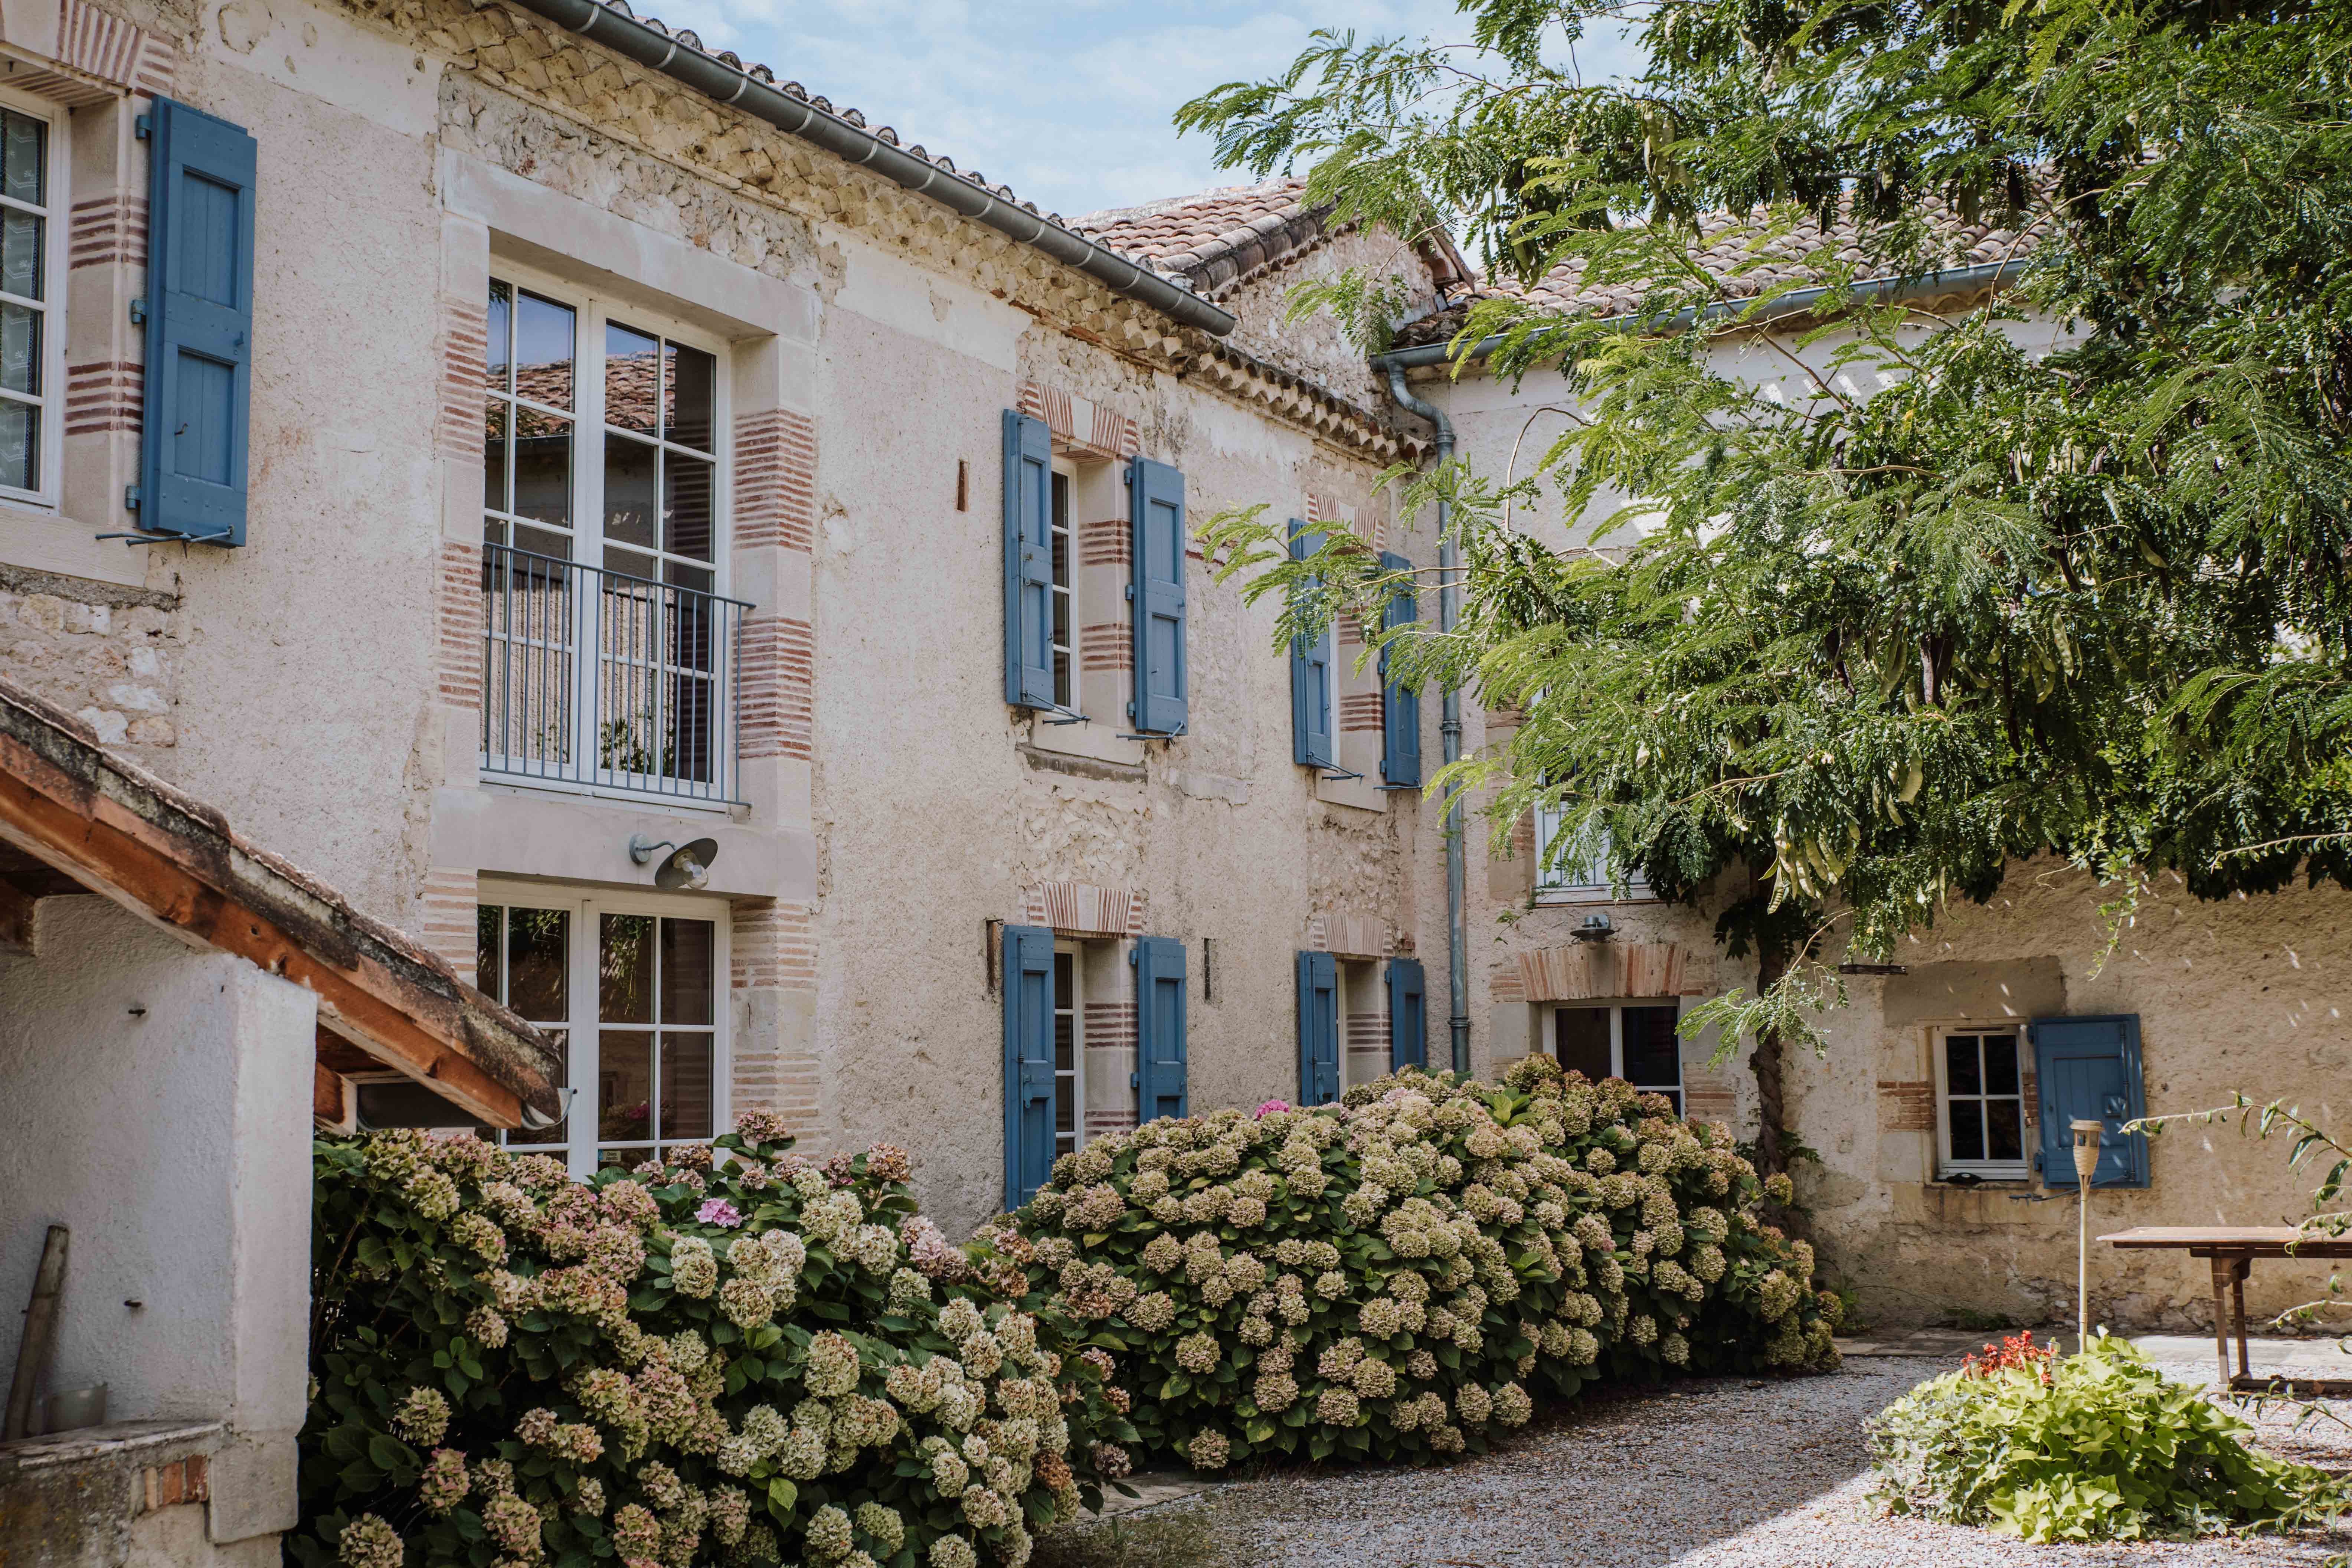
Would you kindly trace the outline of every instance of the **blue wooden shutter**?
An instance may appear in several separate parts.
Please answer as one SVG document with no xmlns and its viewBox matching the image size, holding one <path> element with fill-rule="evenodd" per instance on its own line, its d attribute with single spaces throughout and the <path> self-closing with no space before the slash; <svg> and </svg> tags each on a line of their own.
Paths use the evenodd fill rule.
<svg viewBox="0 0 2352 1568">
<path fill-rule="evenodd" d="M 1337 766 L 1333 744 L 1331 667 L 1333 655 L 1334 628 L 1327 626 L 1317 638 L 1294 637 L 1291 655 L 1291 675 L 1295 762 L 1298 764 L 1323 767 Z M 1295 519 L 1289 521 L 1289 548 L 1293 560 L 1306 560 L 1321 548 L 1323 535 L 1307 531 L 1306 522 Z"/>
<path fill-rule="evenodd" d="M 1139 1002 L 1138 1049 L 1140 1121 L 1187 1115 L 1187 981 L 1185 944 L 1179 939 L 1147 936 L 1139 941 L 1134 951 Z"/>
<path fill-rule="evenodd" d="M 1182 734 L 1187 727 L 1189 675 L 1186 645 L 1186 530 L 1183 474 L 1172 467 L 1139 457 L 1131 460 L 1129 477 L 1131 531 L 1135 705 L 1130 714 L 1137 732 L 1164 735 Z"/>
<path fill-rule="evenodd" d="M 1383 645 L 1379 658 L 1383 688 L 1384 745 L 1381 770 L 1383 783 L 1397 786 L 1418 786 L 1422 784 L 1421 705 L 1418 689 L 1408 689 L 1388 679 L 1391 648 Z M 1384 612 L 1384 630 L 1411 625 L 1419 620 L 1416 591 L 1410 584 L 1392 595 Z M 1381 567 L 1390 572 L 1411 572 L 1412 563 L 1400 554 L 1382 552 Z"/>
<path fill-rule="evenodd" d="M 1329 952 L 1303 951 L 1297 953 L 1297 1021 L 1300 1060 L 1299 1104 L 1312 1106 L 1339 1100 L 1338 1007 L 1336 961 Z"/>
<path fill-rule="evenodd" d="M 1055 1151 L 1055 935 L 1049 929 L 1007 926 L 1003 932 L 1005 1203 L 1009 1210 L 1024 1205 L 1049 1178 Z"/>
<path fill-rule="evenodd" d="M 1051 709 L 1056 705 L 1052 657 L 1052 456 L 1050 429 L 1045 422 L 1008 408 L 1003 415 L 1003 481 L 1005 605 L 1005 700 L 1013 706 Z"/>
<path fill-rule="evenodd" d="M 2149 1158 L 2146 1134 L 2116 1135 L 2123 1123 L 2145 1115 L 2138 1016 L 2132 1015 L 2035 1019 L 2029 1026 L 2038 1082 L 2041 1164 L 2047 1185 L 2063 1188 L 2075 1185 L 2069 1124 L 2074 1119 L 2098 1119 L 2104 1125 L 2101 1158 L 2093 1178 L 2094 1186 L 2146 1187 L 2149 1184 Z"/>
<path fill-rule="evenodd" d="M 257 145 L 243 129 L 167 99 L 155 99 L 149 115 L 152 153 L 141 475 L 136 503 L 141 529 L 234 546 L 244 543 L 247 520 Z"/>
<path fill-rule="evenodd" d="M 1426 1029 L 1425 987 L 1423 965 L 1418 960 L 1399 958 L 1389 961 L 1386 974 L 1391 1042 L 1391 1069 L 1425 1066 Z"/>
</svg>

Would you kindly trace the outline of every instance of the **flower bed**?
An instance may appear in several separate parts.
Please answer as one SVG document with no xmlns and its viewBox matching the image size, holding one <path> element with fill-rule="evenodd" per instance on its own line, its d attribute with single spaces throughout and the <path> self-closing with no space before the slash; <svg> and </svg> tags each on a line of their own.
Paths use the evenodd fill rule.
<svg viewBox="0 0 2352 1568">
<path fill-rule="evenodd" d="M 1418 1458 L 1482 1448 L 1489 1432 L 1527 1421 L 1537 1396 L 1569 1397 L 1596 1380 L 1689 1371 L 1828 1368 L 1837 1299 L 1811 1289 L 1812 1254 L 1754 1217 L 1764 1190 L 1724 1129 L 1678 1121 L 1669 1102 L 1613 1080 L 1595 1086 L 1530 1057 L 1496 1087 L 1409 1072 L 1309 1111 L 1281 1105 L 1149 1123 L 1064 1157 L 1034 1203 L 976 1237 L 975 1255 L 1025 1291 L 1024 1310 L 1084 1324 L 1090 1345 L 1115 1355 L 1141 1447 L 1212 1470 L 1254 1457 Z M 1094 1457 L 1107 1477 L 1132 1464 L 1126 1447 L 1107 1443 Z"/>
<path fill-rule="evenodd" d="M 317 1142 L 312 1398 L 301 1445 L 302 1526 L 288 1540 L 295 1562 L 365 1568 L 430 1564 L 802 1563 L 855 1568 L 972 1568 L 982 1555 L 1016 1565 L 1028 1557 L 1031 1530 L 1073 1515 L 1092 1492 L 1088 1436 L 1131 1431 L 1105 1403 L 1105 1356 L 1064 1355 L 1068 1324 L 998 1303 L 957 1247 L 913 1209 L 906 1154 L 886 1145 L 818 1164 L 795 1154 L 772 1118 L 752 1114 L 719 1148 L 673 1152 L 677 1163 L 572 1184 L 556 1161 L 406 1132 Z"/>
<path fill-rule="evenodd" d="M 2014 1337 L 1913 1390 L 1880 1415 L 1871 1429 L 1878 1477 L 1873 1496 L 1891 1511 L 1990 1528 L 2035 1542 L 2283 1530 L 2339 1517 L 2352 1508 L 2352 1486 L 2309 1466 L 2294 1464 L 2247 1447 L 2250 1426 L 2189 1385 L 2168 1380 L 2130 1343 L 2102 1333 L 2075 1357 Z"/>
</svg>

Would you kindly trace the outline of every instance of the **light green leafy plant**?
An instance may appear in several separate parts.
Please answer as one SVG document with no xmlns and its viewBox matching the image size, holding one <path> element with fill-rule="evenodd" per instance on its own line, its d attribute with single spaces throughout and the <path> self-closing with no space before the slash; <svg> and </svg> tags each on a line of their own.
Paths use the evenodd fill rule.
<svg viewBox="0 0 2352 1568">
<path fill-rule="evenodd" d="M 2102 1334 L 2077 1356 L 2007 1355 L 1971 1364 L 1917 1386 L 1879 1416 L 1871 1433 L 1878 1476 L 1872 1496 L 1893 1511 L 1990 1528 L 2032 1542 L 2112 1540 L 2288 1529 L 2333 1518 L 2352 1505 L 2352 1489 L 2317 1469 L 2281 1459 L 2248 1447 L 2249 1425 L 2191 1386 L 2166 1379 L 2134 1345 Z"/>
<path fill-rule="evenodd" d="M 1026 1270 L 1025 1310 L 1085 1325 L 1087 1345 L 1114 1357 L 1143 1449 L 1213 1470 L 1253 1458 L 1416 1459 L 1484 1448 L 1492 1432 L 1527 1421 L 1538 1397 L 1566 1397 L 1603 1378 L 1652 1378 L 1677 1370 L 1822 1369 L 1835 1365 L 1836 1296 L 1814 1289 L 1812 1251 L 1758 1219 L 1767 1189 L 1721 1126 L 1683 1121 L 1664 1098 L 1564 1075 L 1548 1058 L 1527 1058 L 1497 1086 L 1411 1071 L 1348 1091 L 1345 1104 L 1156 1121 L 1065 1156 L 1035 1200 L 974 1239 L 985 1266 Z M 1134 1457 L 1117 1445 L 1094 1455 L 1104 1476 L 1119 1474 Z"/>
</svg>

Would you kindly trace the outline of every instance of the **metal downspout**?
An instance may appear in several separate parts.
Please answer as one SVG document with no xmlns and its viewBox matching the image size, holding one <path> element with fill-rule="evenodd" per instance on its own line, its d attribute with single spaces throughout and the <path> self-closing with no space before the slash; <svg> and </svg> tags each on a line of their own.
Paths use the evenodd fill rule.
<svg viewBox="0 0 2352 1568">
<path fill-rule="evenodd" d="M 1449 1024 L 1453 1070 L 1465 1076 L 1471 1070 L 1465 914 L 1465 858 L 1459 790 L 1449 788 L 1444 805 L 1448 941 Z M 1441 467 L 1454 454 L 1454 432 L 1448 417 L 1434 405 L 1412 394 L 1405 384 L 1403 364 L 1391 359 L 1385 366 L 1392 396 L 1402 407 L 1432 422 L 1436 431 L 1436 461 Z M 1450 506 L 1441 498 L 1438 508 L 1441 633 L 1453 633 L 1458 617 L 1458 566 L 1455 547 L 1448 531 Z M 1450 765 L 1461 758 L 1463 731 L 1459 689 L 1449 683 L 1443 691 L 1441 731 L 1444 761 Z"/>
</svg>

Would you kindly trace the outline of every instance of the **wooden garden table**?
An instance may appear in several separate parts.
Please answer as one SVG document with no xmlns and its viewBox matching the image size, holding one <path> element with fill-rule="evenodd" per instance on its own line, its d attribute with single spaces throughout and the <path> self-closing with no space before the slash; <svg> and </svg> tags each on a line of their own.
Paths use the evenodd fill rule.
<svg viewBox="0 0 2352 1568">
<path fill-rule="evenodd" d="M 2255 1258 L 2352 1258 L 2352 1237 L 2334 1237 L 2312 1236 L 2290 1226 L 2137 1227 L 2099 1238 L 2117 1247 L 2177 1250 L 2210 1261 L 2219 1370 L 2224 1385 L 2234 1391 L 2262 1392 L 2284 1388 L 2286 1393 L 2325 1397 L 2352 1397 L 2352 1378 L 2258 1377 L 2250 1371 L 2243 1286 Z M 2237 1344 L 2237 1370 L 2232 1373 L 2228 1340 L 2233 1327 Z"/>
</svg>

